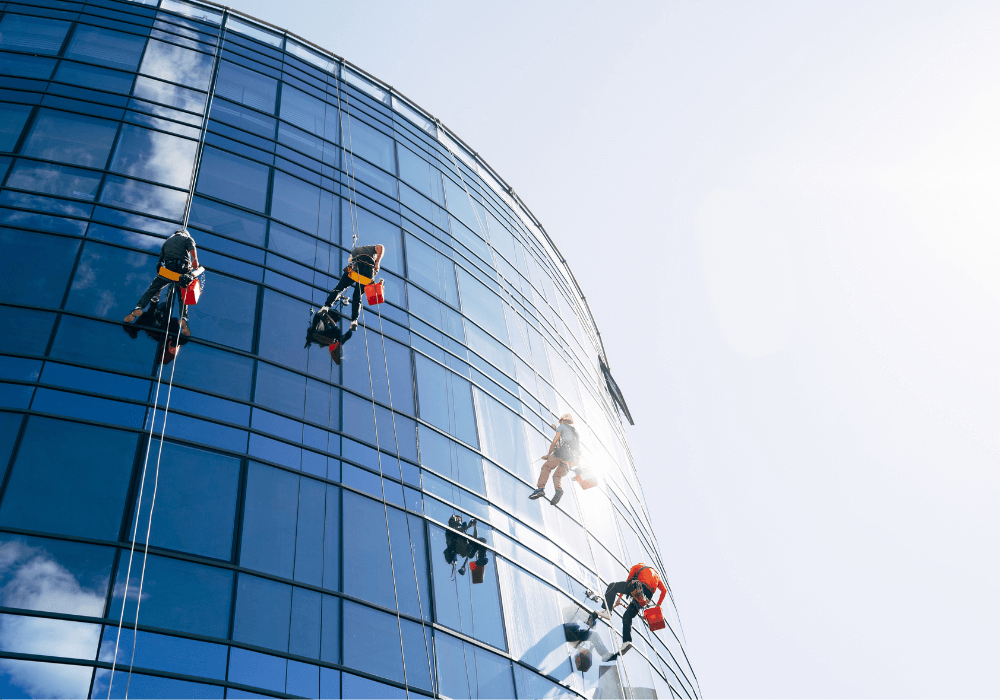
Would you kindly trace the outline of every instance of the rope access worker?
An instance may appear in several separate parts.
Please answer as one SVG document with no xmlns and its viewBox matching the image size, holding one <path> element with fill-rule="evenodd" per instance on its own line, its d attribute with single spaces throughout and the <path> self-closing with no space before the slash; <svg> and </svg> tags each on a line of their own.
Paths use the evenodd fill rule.
<svg viewBox="0 0 1000 700">
<path fill-rule="evenodd" d="M 638 563 L 631 568 L 626 581 L 611 583 L 606 590 L 603 609 L 590 613 L 590 622 L 596 621 L 597 616 L 610 621 L 612 611 L 616 604 L 616 598 L 620 595 L 626 595 L 632 598 L 623 616 L 623 644 L 619 653 L 612 656 L 608 661 L 614 660 L 623 655 L 632 648 L 632 621 L 641 609 L 649 605 L 654 594 L 658 589 L 660 593 L 655 606 L 660 607 L 666 595 L 667 591 L 657 571 L 644 563 Z"/>
<path fill-rule="evenodd" d="M 356 330 L 360 313 L 361 293 L 363 287 L 371 283 L 380 270 L 380 262 L 384 254 L 385 249 L 382 244 L 355 247 L 351 253 L 341 279 L 328 296 L 324 307 L 320 309 L 321 312 L 335 304 L 345 290 L 352 285 L 354 286 L 350 331 Z"/>
<path fill-rule="evenodd" d="M 460 514 L 454 514 L 449 518 L 448 527 L 466 534 L 470 529 L 474 531 L 471 536 L 463 536 L 449 530 L 445 531 L 446 545 L 444 555 L 446 562 L 453 566 L 453 571 L 458 559 L 465 557 L 466 561 L 458 570 L 459 575 L 464 575 L 466 566 L 469 560 L 474 560 L 472 568 L 481 570 L 488 564 L 487 550 L 484 545 L 486 539 L 478 537 L 477 520 L 474 518 L 465 523 Z"/>
<path fill-rule="evenodd" d="M 306 335 L 306 342 L 304 347 L 308 348 L 313 342 L 323 347 L 327 347 L 334 362 L 339 365 L 342 358 L 342 347 L 353 335 L 353 326 L 345 332 L 341 332 L 340 321 L 343 316 L 336 308 L 322 307 L 314 316 Z"/>
<path fill-rule="evenodd" d="M 562 497 L 564 492 L 561 486 L 562 477 L 568 473 L 570 466 L 574 466 L 579 459 L 580 451 L 579 435 L 573 424 L 573 416 L 567 413 L 559 418 L 559 424 L 552 426 L 557 432 L 553 439 L 548 452 L 544 457 L 545 461 L 542 466 L 536 489 L 529 495 L 529 499 L 537 499 L 545 496 L 545 486 L 551 472 L 555 491 L 551 501 L 551 505 L 556 505 Z"/>
<path fill-rule="evenodd" d="M 164 287 L 178 281 L 184 286 L 184 280 L 186 275 L 199 267 L 195 242 L 187 230 L 179 229 L 163 243 L 157 263 L 157 274 L 137 303 L 135 309 L 123 319 L 127 323 L 133 323 L 143 314 L 143 310 Z M 182 335 L 189 336 L 190 332 L 187 321 L 187 306 L 178 294 L 178 301 L 180 308 L 180 327 Z M 177 279 L 171 279 L 162 275 L 161 267 L 177 275 Z"/>
</svg>

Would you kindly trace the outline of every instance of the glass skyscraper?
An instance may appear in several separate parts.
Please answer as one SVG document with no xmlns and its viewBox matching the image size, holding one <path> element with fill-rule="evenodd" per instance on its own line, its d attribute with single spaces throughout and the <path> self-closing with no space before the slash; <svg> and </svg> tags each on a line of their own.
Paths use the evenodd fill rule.
<svg viewBox="0 0 1000 700">
<path fill-rule="evenodd" d="M 565 640 L 564 624 L 583 621 L 597 605 L 588 597 L 641 561 L 664 571 L 622 427 L 623 401 L 612 380 L 596 326 L 572 274 L 545 231 L 502 179 L 438 121 L 375 78 L 294 36 L 223 8 L 171 0 L 23 0 L 0 3 L 0 573 L 0 697 L 107 697 L 186 697 L 697 697 L 699 693 L 671 597 L 663 604 L 668 627 L 654 635 L 637 622 L 635 648 L 617 662 L 601 660 L 620 646 L 620 616 L 578 647 Z M 173 358 L 147 333 L 127 333 L 122 321 L 153 277 L 160 245 L 188 213 L 201 262 L 208 270 L 204 294 L 190 316 L 192 335 Z M 361 245 L 383 243 L 386 304 L 367 306 L 338 366 L 322 347 L 302 348 L 309 319 L 341 274 L 356 234 Z M 596 487 L 585 490 L 565 477 L 563 501 L 529 500 L 558 415 L 572 413 Z"/>
</svg>

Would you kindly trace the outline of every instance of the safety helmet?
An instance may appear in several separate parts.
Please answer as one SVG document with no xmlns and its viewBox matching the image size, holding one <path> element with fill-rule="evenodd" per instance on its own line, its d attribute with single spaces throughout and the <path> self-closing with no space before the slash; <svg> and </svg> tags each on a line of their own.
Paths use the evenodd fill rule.
<svg viewBox="0 0 1000 700">
<path fill-rule="evenodd" d="M 568 413 L 563 415 L 559 419 L 559 423 L 566 423 L 573 424 L 573 415 Z"/>
</svg>

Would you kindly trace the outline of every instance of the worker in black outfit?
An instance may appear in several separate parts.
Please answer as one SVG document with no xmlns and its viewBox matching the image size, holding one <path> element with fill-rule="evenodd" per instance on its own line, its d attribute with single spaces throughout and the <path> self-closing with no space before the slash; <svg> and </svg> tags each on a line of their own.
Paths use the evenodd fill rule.
<svg viewBox="0 0 1000 700">
<path fill-rule="evenodd" d="M 631 597 L 631 601 L 624 614 L 622 634 L 623 642 L 620 652 L 607 659 L 612 661 L 623 655 L 632 648 L 632 622 L 641 609 L 649 605 L 654 594 L 659 590 L 659 598 L 655 606 L 660 607 L 668 591 L 655 568 L 640 562 L 631 568 L 626 581 L 613 582 L 607 587 L 602 610 L 591 612 L 588 622 L 591 626 L 597 617 L 610 621 L 612 611 L 619 595 Z"/>
<path fill-rule="evenodd" d="M 371 245 L 355 247 L 352 251 L 340 281 L 327 297 L 325 305 L 320 311 L 332 306 L 347 288 L 354 285 L 350 331 L 357 329 L 360 309 L 362 287 L 372 283 L 375 276 L 379 273 L 381 260 L 385 250 L 382 244 Z"/>
<path fill-rule="evenodd" d="M 353 327 L 345 332 L 340 330 L 340 322 L 342 315 L 336 308 L 322 307 L 314 316 L 307 332 L 305 347 L 308 348 L 311 344 L 316 343 L 323 347 L 327 347 L 335 363 L 339 365 L 342 358 L 342 347 L 353 336 Z"/>
<path fill-rule="evenodd" d="M 187 230 L 179 229 L 163 243 L 156 267 L 158 273 L 137 303 L 135 309 L 123 320 L 127 323 L 134 323 L 143 313 L 143 309 L 162 289 L 174 281 L 159 275 L 161 266 L 173 272 L 183 275 L 199 267 L 195 242 Z M 178 294 L 178 300 L 180 307 L 180 321 L 181 333 L 185 336 L 189 336 L 190 332 L 187 322 L 187 306 Z"/>
<path fill-rule="evenodd" d="M 561 486 L 561 480 L 568 472 L 570 467 L 578 463 L 580 450 L 578 433 L 573 424 L 573 416 L 567 413 L 560 417 L 558 426 L 552 426 L 557 430 L 548 452 L 543 458 L 546 460 L 542 466 L 536 489 L 529 496 L 530 500 L 543 497 L 545 493 L 545 486 L 551 473 L 555 470 L 552 479 L 555 491 L 550 503 L 555 506 L 562 497 L 564 492 Z"/>
</svg>

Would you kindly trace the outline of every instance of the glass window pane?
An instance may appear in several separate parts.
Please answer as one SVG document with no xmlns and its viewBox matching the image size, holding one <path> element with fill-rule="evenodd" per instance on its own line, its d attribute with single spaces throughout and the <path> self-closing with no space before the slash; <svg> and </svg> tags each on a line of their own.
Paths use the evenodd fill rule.
<svg viewBox="0 0 1000 700">
<path fill-rule="evenodd" d="M 128 94 L 135 78 L 133 74 L 115 70 L 66 61 L 62 61 L 56 74 L 55 79 L 59 81 L 82 87 L 89 87 L 107 91 Z"/>
<path fill-rule="evenodd" d="M 475 387 L 473 391 L 477 412 L 479 417 L 480 441 L 483 453 L 512 472 L 529 482 L 533 480 L 530 465 L 539 455 L 529 454 L 524 420 L 497 400 Z"/>
<path fill-rule="evenodd" d="M 376 333 L 368 333 L 364 331 L 368 337 L 354 340 L 362 344 L 366 343 L 366 347 L 359 347 L 358 353 L 363 352 L 367 347 L 368 361 L 363 357 L 357 357 L 354 362 L 343 365 L 343 384 L 364 396 L 371 397 L 373 386 L 376 400 L 386 405 L 390 405 L 390 390 L 393 408 L 414 415 L 413 384 L 409 348 Z M 391 434 L 387 444 L 392 445 Z M 386 373 L 387 367 L 389 372 L 388 379 Z"/>
<path fill-rule="evenodd" d="M 67 658 L 90 660 L 95 656 L 100 634 L 100 626 L 94 624 L 22 615 L 0 614 L 0 651 L 49 656 L 59 656 Z"/>
<path fill-rule="evenodd" d="M 289 653 L 316 659 L 320 658 L 321 638 L 321 626 L 323 619 L 321 610 L 323 596 L 317 592 L 293 586 L 290 625 L 291 633 L 289 639 L 288 649 Z"/>
<path fill-rule="evenodd" d="M 204 91 L 209 89 L 214 61 L 211 55 L 152 39 L 147 45 L 139 71 L 144 74 Z"/>
<path fill-rule="evenodd" d="M 136 343 L 123 332 L 121 323 L 108 323 L 79 318 L 74 316 L 62 316 L 50 355 L 55 358 L 97 366 L 118 371 L 127 371 L 143 374 L 149 373 L 152 366 L 156 343 L 147 338 L 148 342 Z"/>
<path fill-rule="evenodd" d="M 346 145 L 353 154 L 366 160 L 393 174 L 396 173 L 393 139 L 355 117 L 346 117 L 347 132 L 344 136 Z"/>
<path fill-rule="evenodd" d="M 160 464 L 160 469 L 150 543 L 157 546 L 227 560 L 231 559 L 240 463 L 240 459 L 172 443 L 164 443 L 158 457 L 160 444 L 157 439 L 150 446 L 150 460 L 156 457 Z M 139 532 L 143 531 L 148 524 L 151 493 L 145 493 L 141 509 L 138 514 Z"/>
<path fill-rule="evenodd" d="M 137 78 L 133 94 L 136 97 L 172 107 L 200 114 L 204 111 L 207 95 L 203 93 L 162 81 L 141 76 Z M 157 113 L 163 113 L 163 110 L 153 111 Z"/>
<path fill-rule="evenodd" d="M 404 681 L 399 625 L 396 617 L 349 601 L 343 602 L 344 625 L 344 664 L 362 671 L 400 682 Z"/>
<path fill-rule="evenodd" d="M 93 669 L 89 667 L 10 659 L 5 659 L 3 666 L 0 670 L 0 696 L 7 698 L 35 697 L 85 698 L 88 694 Z"/>
<path fill-rule="evenodd" d="M 431 429 L 420 426 L 420 463 L 481 495 L 486 496 L 482 457 Z"/>
<path fill-rule="evenodd" d="M 197 305 L 191 308 L 189 312 L 192 335 L 200 338 L 247 351 L 251 350 L 255 324 L 257 286 L 248 282 L 220 274 L 208 274 L 204 292 Z"/>
<path fill-rule="evenodd" d="M 240 561 L 243 566 L 286 578 L 292 578 L 295 555 L 296 518 L 298 503 L 299 477 L 286 471 L 251 462 L 248 474 Z"/>
<path fill-rule="evenodd" d="M 4 567 L 0 573 L 0 606 L 96 617 L 103 615 L 114 556 L 113 548 L 42 538 L 5 534 L 0 534 L 0 550 L 3 554 Z"/>
<path fill-rule="evenodd" d="M 447 369 L 417 353 L 415 361 L 420 417 L 436 427 L 475 447 L 479 445 L 473 408 L 470 383 Z"/>
<path fill-rule="evenodd" d="M 111 540 L 117 539 L 136 448 L 137 435 L 116 430 L 33 416 L 29 420 L 0 510 L 0 523 L 15 527 Z"/>
<path fill-rule="evenodd" d="M 126 124 L 122 126 L 121 134 L 110 167 L 112 171 L 145 179 L 177 187 L 188 188 L 191 179 L 197 142 L 160 132 Z"/>
<path fill-rule="evenodd" d="M 138 641 L 135 647 L 134 665 L 138 667 L 217 679 L 225 679 L 228 648 L 223 645 L 142 631 L 137 634 Z M 99 660 L 111 663 L 115 656 L 116 640 L 118 650 L 117 663 L 128 665 L 133 658 L 133 630 L 124 625 L 119 636 L 118 625 L 109 625 L 104 628 Z M 99 697 L 95 691 L 91 697 Z M 105 698 L 107 689 L 105 684 Z"/>
<path fill-rule="evenodd" d="M 265 212 L 269 167 L 207 146 L 204 150 L 198 178 L 197 191 L 259 212 Z"/>
<path fill-rule="evenodd" d="M 20 51 L 39 54 L 54 55 L 58 53 L 71 23 L 53 19 L 7 14 L 0 23 L 0 48 L 7 50 Z"/>
<path fill-rule="evenodd" d="M 148 254 L 88 241 L 81 256 L 66 305 L 68 309 L 102 317 L 121 318 L 134 306 L 156 274 L 156 258 Z M 161 300 L 166 300 L 165 292 Z"/>
<path fill-rule="evenodd" d="M 399 158 L 399 175 L 401 179 L 438 204 L 443 206 L 445 202 L 441 173 L 436 168 L 400 144 L 397 149 Z"/>
<path fill-rule="evenodd" d="M 0 246 L 6 253 L 0 260 L 0 301 L 43 306 L 59 307 L 65 291 L 65 287 L 80 244 L 72 239 L 0 228 Z"/>
<path fill-rule="evenodd" d="M 233 581 L 233 573 L 226 570 L 185 561 L 150 555 L 145 570 L 140 616 L 144 625 L 226 639 L 228 634 Z M 121 616 L 129 556 L 128 550 L 123 550 L 120 558 L 109 615 L 116 618 Z M 124 609 L 124 621 L 134 622 L 138 590 L 136 575 L 141 572 L 143 558 L 137 547 L 133 560 L 129 588 L 128 601 Z"/>
<path fill-rule="evenodd" d="M 216 92 L 216 97 L 213 101 L 210 114 L 212 119 L 267 138 L 274 138 L 276 120 L 246 107 L 238 105 L 223 99 Z"/>
<path fill-rule="evenodd" d="M 79 24 L 74 32 L 64 56 L 119 69 L 133 71 L 137 68 L 147 38 L 122 32 Z"/>
<path fill-rule="evenodd" d="M 406 234 L 407 269 L 409 278 L 426 290 L 452 306 L 459 307 L 458 292 L 454 262 L 410 234 Z"/>
<path fill-rule="evenodd" d="M 117 674 L 110 693 L 110 698 L 126 698 L 126 688 L 131 697 L 151 698 L 160 698 L 222 699 L 224 691 L 224 687 L 175 679 L 132 673 L 124 683 Z M 91 697 L 108 697 L 108 686 L 111 674 L 110 670 L 98 669 L 95 676 L 94 686 Z"/>
<path fill-rule="evenodd" d="M 233 682 L 274 691 L 279 693 L 284 692 L 285 684 L 287 663 L 285 659 L 269 655 L 238 648 L 232 646 L 230 654 L 228 679 Z M 247 693 L 240 695 L 235 693 L 244 691 L 236 691 L 229 689 L 228 697 L 266 697 Z"/>
<path fill-rule="evenodd" d="M 389 552 L 389 543 L 385 526 L 386 518 L 383 504 L 345 490 L 343 494 L 344 523 L 365 523 L 364 527 L 350 528 L 351 536 L 345 537 L 343 542 L 344 592 L 357 597 L 391 609 L 396 608 Z"/>
<path fill-rule="evenodd" d="M 188 386 L 225 395 L 236 399 L 249 400 L 253 365 L 252 359 L 196 343 L 189 343 L 184 349 L 185 361 L 175 367 L 175 384 Z"/>
<path fill-rule="evenodd" d="M 333 215 L 333 195 L 321 190 L 317 187 L 277 170 L 274 177 L 271 213 L 273 217 L 313 234 L 328 239 Z M 325 206 L 321 206 L 321 197 L 324 201 Z"/>
<path fill-rule="evenodd" d="M 56 63 L 56 59 L 46 58 L 38 56 L 30 56 L 15 54 L 2 54 L 0 58 L 0 73 L 8 75 L 30 78 L 48 79 L 52 75 L 52 70 Z M 7 15 L 5 19 L 16 17 L 15 15 Z M 4 33 L 0 29 L 0 34 Z M 4 39 L 0 39 L 1 44 Z"/>
<path fill-rule="evenodd" d="M 337 141 L 338 128 L 336 108 L 319 99 L 287 85 L 282 87 L 280 115 L 282 119 L 304 130 L 333 142 Z"/>
<path fill-rule="evenodd" d="M 40 163 L 35 161 L 19 160 L 15 164 L 5 186 L 20 189 L 91 200 L 95 199 L 102 175 L 91 171 L 48 163 Z"/>
<path fill-rule="evenodd" d="M 252 107 L 270 114 L 274 113 L 277 90 L 277 80 L 266 76 L 239 65 L 226 61 L 222 61 L 219 68 L 216 86 L 216 95 Z"/>
<path fill-rule="evenodd" d="M 236 615 L 233 632 L 233 638 L 238 641 L 284 652 L 288 652 L 292 586 L 245 574 L 240 574 L 239 579 L 236 606 Z"/>
<path fill-rule="evenodd" d="M 117 123 L 99 118 L 45 109 L 41 109 L 21 152 L 26 155 L 61 162 L 97 168 L 104 168 L 118 127 Z"/>
<path fill-rule="evenodd" d="M 406 690 L 385 684 L 349 673 L 342 673 L 342 694 L 338 697 L 349 698 L 379 698 L 383 700 L 404 700 L 409 697 Z"/>
<path fill-rule="evenodd" d="M 256 245 L 263 246 L 265 241 L 266 219 L 239 210 L 222 204 L 201 198 L 196 196 L 193 201 L 190 217 L 191 226 L 205 229 L 232 238 L 245 241 Z"/>
<path fill-rule="evenodd" d="M 503 307 L 500 297 L 471 275 L 460 268 L 458 273 L 463 313 L 469 318 L 488 331 L 505 344 L 509 343 Z"/>
<path fill-rule="evenodd" d="M 15 147 L 32 108 L 27 105 L 5 104 L 0 116 L 0 151 L 12 152 Z"/>
<path fill-rule="evenodd" d="M 100 198 L 101 202 L 144 213 L 180 221 L 186 202 L 185 192 L 115 176 L 107 176 Z"/>
</svg>

